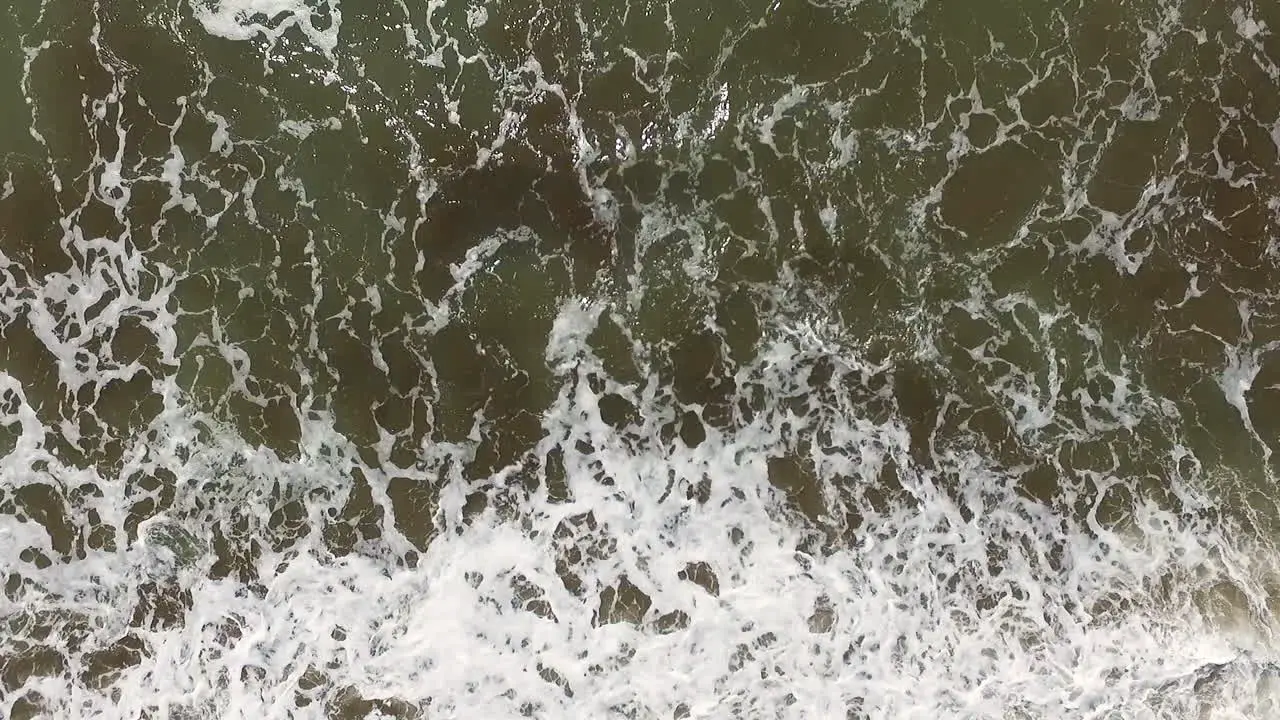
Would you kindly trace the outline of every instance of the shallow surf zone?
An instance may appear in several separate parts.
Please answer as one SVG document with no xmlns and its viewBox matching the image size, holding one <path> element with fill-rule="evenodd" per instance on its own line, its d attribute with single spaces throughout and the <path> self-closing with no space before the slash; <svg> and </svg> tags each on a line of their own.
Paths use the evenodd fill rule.
<svg viewBox="0 0 1280 720">
<path fill-rule="evenodd" d="M 676 410 L 668 389 L 654 374 L 626 385 L 611 378 L 589 342 L 604 309 L 575 302 L 561 308 L 546 353 L 560 385 L 535 450 L 490 477 L 467 478 L 457 469 L 429 479 L 438 489 L 435 536 L 418 553 L 392 520 L 406 511 L 380 471 L 364 469 L 366 509 L 350 518 L 353 462 L 336 462 L 343 440 L 318 426 L 304 459 L 287 463 L 231 440 L 199 442 L 173 435 L 151 442 L 173 473 L 170 509 L 141 523 L 127 548 L 83 551 L 71 562 L 12 564 L 6 589 L 6 679 L 9 711 L 54 717 L 617 717 L 621 718 L 894 717 L 1265 717 L 1275 712 L 1277 676 L 1262 578 L 1273 576 L 1273 555 L 1208 519 L 1202 495 L 1173 477 L 1162 504 L 1132 492 L 1121 523 L 1100 510 L 1108 490 L 1087 484 L 1061 488 L 1084 512 L 1028 497 L 1020 470 L 1000 467 L 961 447 L 938 453 L 927 470 L 911 457 L 905 425 L 891 412 L 881 421 L 864 412 L 886 374 L 803 334 L 774 333 L 737 373 L 731 420 L 669 436 Z M 111 481 L 78 474 L 48 458 L 26 487 L 103 488 L 93 508 L 119 507 Z M 10 515 L 3 526 L 6 540 L 57 557 L 43 529 Z M 256 556 L 236 573 L 219 566 L 236 529 Z M 634 404 L 638 420 L 622 424 L 605 410 L 610 396 Z M 475 449 L 458 446 L 444 467 L 461 468 Z M 1127 481 L 1110 477 L 1112 494 Z"/>
<path fill-rule="evenodd" d="M 1269 19 L 1256 9 L 1094 2 L 1036 13 L 947 3 L 733 2 L 714 14 L 681 3 L 602 5 L 224 0 L 106 5 L 50 0 L 16 15 L 3 59 L 30 133 L 4 136 L 0 223 L 0 716 L 15 718 L 848 718 L 1266 718 L 1280 715 L 1273 445 L 1276 237 L 1274 130 L 1280 126 Z"/>
<path fill-rule="evenodd" d="M 313 451 L 290 463 L 216 433 L 204 442 L 175 430 L 150 442 L 155 463 L 137 463 L 153 478 L 172 472 L 169 509 L 142 522 L 128 548 L 83 551 L 72 562 L 23 563 L 6 584 L 6 674 L 11 712 L 37 708 L 50 717 L 649 717 L 1266 717 L 1278 709 L 1266 585 L 1274 556 L 1211 519 L 1204 496 L 1176 477 L 1163 503 L 1134 492 L 1123 509 L 1101 506 L 1130 484 L 1121 478 L 1060 488 L 1064 502 L 1047 504 L 1028 495 L 1022 471 L 997 466 L 961 446 L 938 453 L 928 469 L 912 458 L 906 429 L 884 388 L 892 378 L 810 333 L 778 327 L 736 374 L 729 418 L 716 425 L 678 412 L 668 383 L 653 374 L 631 384 L 613 379 L 590 344 L 605 308 L 574 301 L 560 309 L 545 353 L 560 385 L 535 449 L 490 477 L 463 476 L 475 446 L 445 448 L 435 507 L 400 503 L 386 474 L 365 467 L 357 490 L 342 438 L 320 424 L 306 432 Z M 120 508 L 111 482 L 46 460 L 24 487 L 104 488 L 81 507 Z M 46 533 L 20 515 L 6 519 L 5 540 L 57 557 Z M 419 553 L 400 531 L 409 512 L 434 516 L 435 536 Z M 228 542 L 255 547 L 253 559 L 228 572 Z M 630 423 L 607 410 L 612 397 L 637 408 Z M 876 396 L 887 401 L 884 420 L 868 416 Z M 368 498 L 357 515 L 346 512 L 361 490 Z"/>
</svg>

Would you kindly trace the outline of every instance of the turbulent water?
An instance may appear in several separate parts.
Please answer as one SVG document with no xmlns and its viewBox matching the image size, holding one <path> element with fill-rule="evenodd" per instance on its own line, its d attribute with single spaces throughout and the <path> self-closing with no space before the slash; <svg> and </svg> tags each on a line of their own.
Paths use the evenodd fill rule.
<svg viewBox="0 0 1280 720">
<path fill-rule="evenodd" d="M 554 0 L 14 0 L 0 25 L 0 718 L 726 718 L 1270 718 L 1280 716 L 1280 502 L 1280 4 L 1267 0 L 964 0 L 620 0 L 583 4 Z"/>
</svg>

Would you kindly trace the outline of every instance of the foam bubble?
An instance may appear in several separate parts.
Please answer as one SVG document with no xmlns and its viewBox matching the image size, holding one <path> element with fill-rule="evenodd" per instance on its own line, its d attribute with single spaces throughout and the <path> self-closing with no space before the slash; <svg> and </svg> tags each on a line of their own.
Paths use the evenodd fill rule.
<svg viewBox="0 0 1280 720">
<path fill-rule="evenodd" d="M 261 35 L 272 49 L 290 28 L 297 28 L 312 46 L 318 50 L 336 66 L 338 62 L 335 53 L 339 42 L 342 14 L 337 0 L 326 0 L 313 6 L 305 0 L 190 0 L 195 18 L 209 35 L 236 41 L 249 41 Z"/>
</svg>

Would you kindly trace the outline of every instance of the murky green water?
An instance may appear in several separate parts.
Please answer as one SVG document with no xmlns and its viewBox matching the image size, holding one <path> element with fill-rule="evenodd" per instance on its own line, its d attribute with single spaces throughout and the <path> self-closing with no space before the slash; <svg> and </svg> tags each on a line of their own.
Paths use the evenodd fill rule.
<svg viewBox="0 0 1280 720">
<path fill-rule="evenodd" d="M 0 568 L 6 579 L 0 606 L 0 704 L 11 717 L 1265 717 L 1274 711 L 1275 488 L 1280 415 L 1280 5 L 1194 2 L 624 2 L 597 3 L 220 0 L 93 4 L 48 0 L 13 6 L 0 29 Z"/>
</svg>

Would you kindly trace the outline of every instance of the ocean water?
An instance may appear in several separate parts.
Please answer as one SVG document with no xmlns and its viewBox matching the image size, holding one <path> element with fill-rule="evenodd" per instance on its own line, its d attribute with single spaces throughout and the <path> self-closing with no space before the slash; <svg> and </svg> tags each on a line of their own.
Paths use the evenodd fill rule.
<svg viewBox="0 0 1280 720">
<path fill-rule="evenodd" d="M 1210 719 L 1280 717 L 1280 485 L 1280 4 L 1260 1 L 614 0 L 599 3 L 511 0 L 12 0 L 0 29 L 0 718 L 22 719 L 801 718 Z"/>
</svg>

